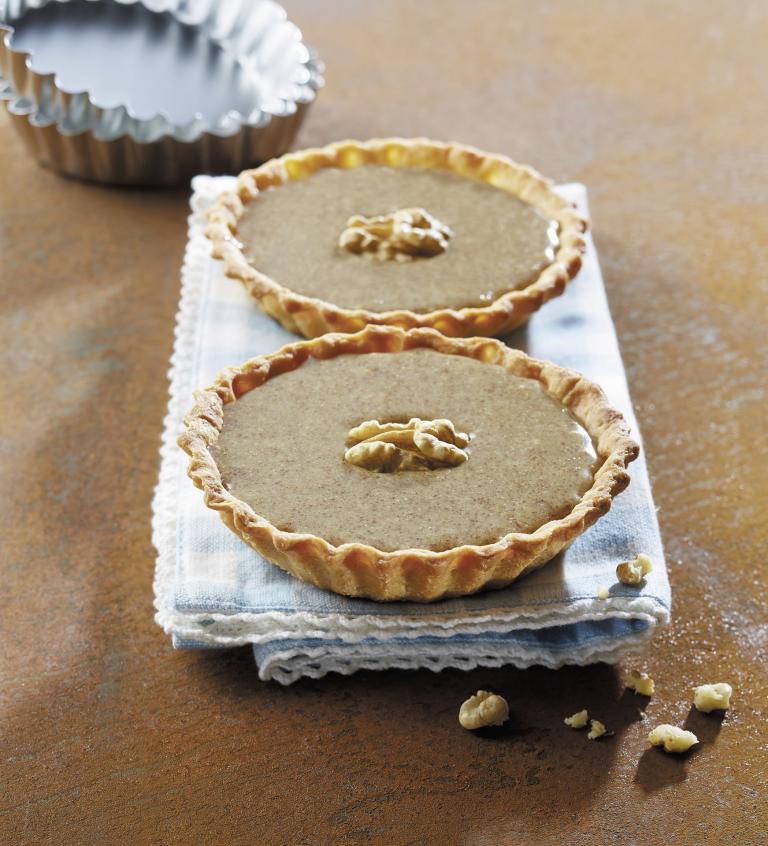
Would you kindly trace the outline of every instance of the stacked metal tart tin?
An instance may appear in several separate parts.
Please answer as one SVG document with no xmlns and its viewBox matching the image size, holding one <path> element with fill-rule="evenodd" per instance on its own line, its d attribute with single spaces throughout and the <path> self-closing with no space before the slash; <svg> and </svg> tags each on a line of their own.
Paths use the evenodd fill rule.
<svg viewBox="0 0 768 846">
<path fill-rule="evenodd" d="M 0 93 L 15 127 L 39 161 L 66 174 L 110 184 L 165 185 L 182 183 L 198 172 L 233 173 L 282 153 L 290 146 L 307 110 L 322 85 L 322 65 L 280 5 L 268 0 L 7 0 L 0 0 Z"/>
</svg>

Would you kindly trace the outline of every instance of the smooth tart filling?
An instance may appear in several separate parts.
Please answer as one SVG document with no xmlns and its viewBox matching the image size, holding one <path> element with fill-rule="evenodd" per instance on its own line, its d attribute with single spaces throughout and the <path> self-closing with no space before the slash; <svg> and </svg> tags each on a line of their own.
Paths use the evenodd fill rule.
<svg viewBox="0 0 768 846">
<path fill-rule="evenodd" d="M 548 395 L 537 380 L 514 376 L 501 366 L 422 348 L 390 354 L 343 355 L 322 361 L 311 359 L 296 369 L 282 373 L 224 406 L 223 425 L 212 451 L 226 488 L 281 530 L 318 535 L 336 546 L 349 542 L 364 543 L 384 551 L 415 548 L 440 551 L 467 544 L 489 544 L 512 532 L 530 532 L 569 513 L 592 483 L 596 467 L 595 449 L 585 430 L 562 404 Z M 401 454 L 393 467 L 347 460 L 349 451 L 365 444 L 390 444 Z"/>
<path fill-rule="evenodd" d="M 442 170 L 365 165 L 350 169 L 322 168 L 310 176 L 264 190 L 246 208 L 238 225 L 237 238 L 250 265 L 290 290 L 346 308 L 380 312 L 405 309 L 420 313 L 449 308 L 485 306 L 506 292 L 527 286 L 552 262 L 557 244 L 557 224 L 507 191 Z"/>
</svg>

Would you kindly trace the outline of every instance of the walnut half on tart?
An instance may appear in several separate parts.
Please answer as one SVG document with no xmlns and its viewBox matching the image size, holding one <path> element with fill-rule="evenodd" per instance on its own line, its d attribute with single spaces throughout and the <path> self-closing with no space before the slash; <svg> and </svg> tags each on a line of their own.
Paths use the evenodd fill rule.
<svg viewBox="0 0 768 846">
<path fill-rule="evenodd" d="M 581 265 L 586 223 L 571 204 L 555 193 L 550 182 L 532 169 L 500 156 L 455 143 L 393 138 L 362 142 L 348 141 L 292 153 L 240 174 L 234 191 L 222 194 L 208 213 L 207 237 L 213 242 L 213 255 L 224 261 L 226 275 L 240 280 L 265 311 L 288 329 L 310 338 L 329 332 L 356 332 L 370 323 L 404 328 L 429 327 L 453 337 L 500 335 L 525 322 L 544 303 L 562 293 Z"/>
<path fill-rule="evenodd" d="M 301 579 L 338 593 L 375 599 L 430 601 L 508 585 L 522 574 L 547 562 L 610 509 L 612 499 L 630 482 L 626 467 L 639 453 L 621 414 L 609 405 L 601 389 L 575 372 L 531 358 L 492 339 L 451 339 L 433 330 L 370 326 L 355 335 L 334 334 L 295 343 L 221 373 L 211 388 L 199 392 L 178 444 L 190 455 L 189 475 L 228 527 L 266 558 Z"/>
</svg>

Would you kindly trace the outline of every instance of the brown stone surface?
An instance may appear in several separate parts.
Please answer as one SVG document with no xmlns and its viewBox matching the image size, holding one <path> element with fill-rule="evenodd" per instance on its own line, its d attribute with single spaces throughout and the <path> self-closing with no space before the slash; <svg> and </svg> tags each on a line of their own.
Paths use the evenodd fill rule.
<svg viewBox="0 0 768 846">
<path fill-rule="evenodd" d="M 185 230 L 186 194 L 107 190 L 60 179 L 31 162 L 3 118 L 0 124 L 2 415 L 0 778 L 0 842 L 11 844 L 171 843 L 364 844 L 748 844 L 766 844 L 766 672 L 768 625 L 765 602 L 768 483 L 765 229 L 768 214 L 766 4 L 679 2 L 358 2 L 291 0 L 288 8 L 328 61 L 328 84 L 299 141 L 310 144 L 351 136 L 425 133 L 507 152 L 561 180 L 582 180 L 590 187 L 594 229 L 653 476 L 674 591 L 675 619 L 640 664 L 655 677 L 658 692 L 639 721 L 635 697 L 622 691 L 625 668 L 366 673 L 280 687 L 259 682 L 248 650 L 216 654 L 174 652 L 152 620 L 150 513 Z M 513 716 L 510 728 L 494 738 L 473 736 L 457 726 L 458 705 L 479 687 L 506 694 Z M 646 732 L 658 721 L 687 723 L 705 742 L 683 760 L 646 748 Z M 689 712 L 692 684 L 721 679 L 734 684 L 734 708 L 721 720 Z M 564 716 L 586 705 L 617 734 L 597 744 L 561 725 Z"/>
</svg>

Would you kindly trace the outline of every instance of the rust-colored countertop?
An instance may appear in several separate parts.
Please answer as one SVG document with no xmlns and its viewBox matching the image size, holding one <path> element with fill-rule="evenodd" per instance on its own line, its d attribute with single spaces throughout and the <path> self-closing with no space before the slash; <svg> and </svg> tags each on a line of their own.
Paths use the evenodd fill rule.
<svg viewBox="0 0 768 846">
<path fill-rule="evenodd" d="M 31 161 L 5 120 L 0 118 L 0 329 L 2 340 L 0 683 L 0 841 L 4 844 L 204 843 L 325 844 L 617 844 L 766 844 L 768 614 L 765 601 L 768 546 L 768 293 L 765 256 L 768 213 L 768 61 L 765 47 L 768 13 L 765 3 L 695 2 L 385 2 L 290 0 L 289 11 L 328 62 L 327 84 L 298 141 L 307 146 L 349 136 L 429 134 L 508 153 L 559 180 L 581 180 L 589 186 L 594 232 L 644 439 L 673 583 L 674 618 L 642 662 L 658 683 L 643 720 L 621 683 L 627 668 L 364 673 L 281 686 L 259 682 L 249 649 L 217 653 L 175 652 L 152 618 L 150 514 L 185 231 L 187 193 L 110 190 L 59 178 Z M 479 687 L 505 693 L 513 715 L 510 727 L 495 738 L 478 737 L 457 726 L 458 704 Z M 704 742 L 683 760 L 646 748 L 648 728 L 659 721 L 687 724 Z M 734 684 L 734 708 L 721 720 L 689 712 L 692 685 L 721 679 Z M 593 743 L 562 725 L 563 716 L 585 705 L 617 732 L 611 740 Z"/>
</svg>

